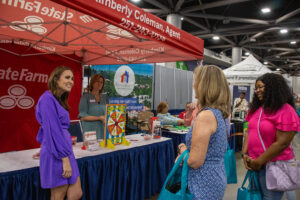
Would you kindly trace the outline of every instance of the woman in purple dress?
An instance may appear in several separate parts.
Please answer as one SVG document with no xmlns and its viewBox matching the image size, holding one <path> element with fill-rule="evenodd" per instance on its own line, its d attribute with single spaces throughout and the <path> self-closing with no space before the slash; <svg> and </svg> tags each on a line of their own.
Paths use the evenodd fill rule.
<svg viewBox="0 0 300 200">
<path fill-rule="evenodd" d="M 72 148 L 72 141 L 68 129 L 70 121 L 69 116 L 68 96 L 74 83 L 73 73 L 70 68 L 61 66 L 55 69 L 50 76 L 48 83 L 49 91 L 46 91 L 39 99 L 36 109 L 36 117 L 40 125 L 40 128 L 37 137 L 37 141 L 41 143 L 40 158 L 40 172 L 41 188 L 51 188 L 51 200 L 56 199 L 63 199 L 67 195 L 67 199 L 80 199 L 82 195 L 82 192 L 78 167 Z"/>
</svg>

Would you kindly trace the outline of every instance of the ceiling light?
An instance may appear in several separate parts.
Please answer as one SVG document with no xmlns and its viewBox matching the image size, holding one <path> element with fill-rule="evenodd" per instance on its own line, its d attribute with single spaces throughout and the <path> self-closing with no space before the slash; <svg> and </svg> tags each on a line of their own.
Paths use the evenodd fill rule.
<svg viewBox="0 0 300 200">
<path fill-rule="evenodd" d="M 281 34 L 285 34 L 289 32 L 288 31 L 287 29 L 281 29 L 280 32 Z"/>
<path fill-rule="evenodd" d="M 136 2 L 136 3 L 141 1 L 139 0 L 131 0 L 132 2 Z"/>
<path fill-rule="evenodd" d="M 280 68 L 275 69 L 278 71 L 280 71 Z"/>
<path fill-rule="evenodd" d="M 294 45 L 294 44 L 298 43 L 295 41 L 291 41 L 290 44 Z"/>
<path fill-rule="evenodd" d="M 247 56 L 251 54 L 249 52 L 245 52 L 246 57 Z"/>
<path fill-rule="evenodd" d="M 261 12 L 265 14 L 266 13 L 272 12 L 271 11 L 271 9 L 267 7 L 264 8 L 263 9 L 262 7 Z"/>
<path fill-rule="evenodd" d="M 185 17 L 181 17 L 181 20 L 185 19 L 183 18 Z"/>
<path fill-rule="evenodd" d="M 267 65 L 269 63 L 266 61 L 264 61 L 264 65 Z"/>
<path fill-rule="evenodd" d="M 215 40 L 219 40 L 221 38 L 218 36 L 213 36 L 213 38 L 211 39 Z"/>
</svg>

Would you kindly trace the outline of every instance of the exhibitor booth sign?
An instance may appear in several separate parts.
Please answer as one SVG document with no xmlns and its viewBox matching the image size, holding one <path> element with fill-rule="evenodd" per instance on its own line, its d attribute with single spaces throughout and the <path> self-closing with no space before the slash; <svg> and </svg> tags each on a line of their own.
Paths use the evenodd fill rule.
<svg viewBox="0 0 300 200">
<path fill-rule="evenodd" d="M 2 25 L 0 39 L 0 43 L 5 44 L 18 44 L 30 49 L 34 48 L 40 51 L 39 53 L 31 54 L 27 51 L 20 52 L 21 55 L 32 56 L 43 54 L 58 54 L 66 59 L 75 60 L 69 55 L 74 54 L 82 59 L 82 64 L 92 65 L 103 64 L 153 63 L 160 62 L 168 62 L 180 60 L 195 60 L 203 58 L 203 40 L 183 31 L 161 19 L 123 0 L 73 0 L 69 1 L 29 0 L 24 1 L 14 0 L 0 1 L 1 8 L 0 19 Z M 11 53 L 15 53 L 14 49 L 11 49 Z"/>
<path fill-rule="evenodd" d="M 24 58 L 0 51 L 0 57 L 6 59 L 2 59 L 0 67 L 0 130 L 1 128 L 0 137 L 1 144 L 0 147 L 0 153 L 3 152 L 36 148 L 40 146 L 36 141 L 36 136 L 40 126 L 36 120 L 35 115 L 35 108 L 39 98 L 47 89 L 47 83 L 51 72 L 60 65 L 68 66 L 74 71 L 74 85 L 69 97 L 70 113 L 70 119 L 76 119 L 78 114 L 78 106 L 81 93 L 81 83 L 82 69 L 80 65 L 72 61 L 63 59 L 62 57 L 51 55 L 47 55 L 36 57 L 28 57 Z M 13 48 L 24 52 L 24 47 L 15 44 Z"/>
</svg>

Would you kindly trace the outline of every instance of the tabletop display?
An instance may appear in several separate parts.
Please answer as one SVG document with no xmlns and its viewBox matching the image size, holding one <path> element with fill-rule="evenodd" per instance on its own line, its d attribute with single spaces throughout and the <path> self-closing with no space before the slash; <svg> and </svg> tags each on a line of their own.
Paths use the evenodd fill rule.
<svg viewBox="0 0 300 200">
<path fill-rule="evenodd" d="M 125 135 L 126 115 L 126 104 L 107 104 L 106 108 L 106 112 L 105 131 L 104 140 L 100 145 L 100 146 L 109 148 L 114 149 L 116 144 L 120 144 L 129 145 L 129 142 L 126 140 Z"/>
</svg>

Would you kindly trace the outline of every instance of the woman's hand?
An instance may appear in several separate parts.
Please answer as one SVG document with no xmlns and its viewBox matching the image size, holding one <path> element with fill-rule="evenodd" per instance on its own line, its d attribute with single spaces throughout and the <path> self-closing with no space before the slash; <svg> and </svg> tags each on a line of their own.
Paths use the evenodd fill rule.
<svg viewBox="0 0 300 200">
<path fill-rule="evenodd" d="M 254 159 L 248 156 L 248 158 L 246 158 L 247 165 L 248 165 L 250 169 L 251 167 L 251 170 L 258 171 L 260 170 L 263 165 L 263 163 L 260 163 L 258 159 Z"/>
<path fill-rule="evenodd" d="M 246 154 L 244 154 L 243 157 L 243 161 L 244 165 L 247 170 L 253 170 L 249 167 L 249 163 L 247 161 L 250 157 Z"/>
<path fill-rule="evenodd" d="M 191 103 L 190 103 L 187 107 L 189 111 L 194 111 L 192 110 L 196 109 L 197 105 L 197 103 L 193 102 Z"/>
<path fill-rule="evenodd" d="M 40 151 L 39 151 L 34 154 L 32 156 L 33 159 L 39 159 L 40 157 Z"/>
<path fill-rule="evenodd" d="M 68 157 L 64 157 L 66 158 L 62 158 L 63 166 L 63 172 L 62 176 L 65 178 L 67 178 L 71 177 L 72 173 L 72 170 L 69 159 Z"/>
<path fill-rule="evenodd" d="M 103 122 L 104 124 L 105 120 L 105 115 L 101 115 L 100 117 L 99 115 L 99 120 Z"/>
<path fill-rule="evenodd" d="M 182 143 L 178 145 L 178 152 L 180 156 L 184 151 L 188 149 L 186 145 L 183 143 Z"/>
</svg>

